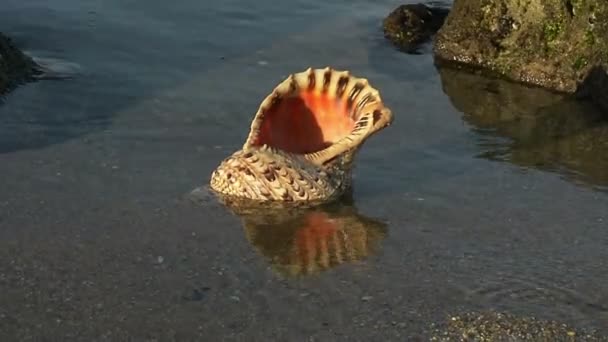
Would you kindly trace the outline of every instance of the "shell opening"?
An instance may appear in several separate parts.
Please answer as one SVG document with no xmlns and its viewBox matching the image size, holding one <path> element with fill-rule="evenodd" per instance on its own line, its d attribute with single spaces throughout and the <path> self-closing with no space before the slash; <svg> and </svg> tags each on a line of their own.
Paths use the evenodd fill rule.
<svg viewBox="0 0 608 342">
<path fill-rule="evenodd" d="M 245 147 L 267 145 L 290 153 L 310 155 L 318 155 L 325 151 L 327 155 L 320 159 L 327 160 L 342 152 L 356 148 L 371 134 L 383 128 L 392 121 L 392 115 L 389 109 L 384 106 L 377 90 L 371 87 L 366 79 L 353 77 L 346 71 L 337 71 L 329 68 L 321 69 L 310 69 L 291 75 L 274 89 L 272 93 L 263 101 L 253 121 Z M 344 145 L 337 149 L 336 144 Z"/>
<path fill-rule="evenodd" d="M 315 91 L 304 90 L 290 96 L 280 99 L 264 113 L 264 119 L 261 125 L 255 145 L 261 145 L 265 144 L 292 153 L 305 154 L 319 151 L 326 148 L 340 139 L 350 134 L 354 127 L 356 121 L 353 117 L 353 108 L 344 99 L 336 98 L 329 94 Z"/>
</svg>

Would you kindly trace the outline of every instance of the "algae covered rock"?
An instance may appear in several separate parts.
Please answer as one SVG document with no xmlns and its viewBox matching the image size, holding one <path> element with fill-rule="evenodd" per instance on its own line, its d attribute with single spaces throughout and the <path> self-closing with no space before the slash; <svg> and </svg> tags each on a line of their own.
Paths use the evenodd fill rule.
<svg viewBox="0 0 608 342">
<path fill-rule="evenodd" d="M 430 7 L 423 4 L 406 4 L 398 7 L 394 10 L 384 19 L 383 24 L 384 36 L 396 46 L 407 52 L 413 52 L 417 49 L 419 45 L 429 40 L 432 35 L 436 33 L 442 25 L 449 11 L 447 9 L 436 7 Z"/>
<path fill-rule="evenodd" d="M 444 24 L 437 34 L 434 50 L 438 62 L 452 62 L 489 70 L 512 80 L 543 87 L 551 90 L 568 93 L 575 93 L 585 81 L 592 71 L 600 69 L 600 76 L 605 77 L 605 66 L 608 59 L 608 0 L 455 0 L 453 7 Z"/>
<path fill-rule="evenodd" d="M 18 83 L 26 80 L 35 73 L 36 69 L 35 64 L 32 59 L 25 55 L 15 47 L 9 38 L 0 33 L 0 95 Z"/>
</svg>

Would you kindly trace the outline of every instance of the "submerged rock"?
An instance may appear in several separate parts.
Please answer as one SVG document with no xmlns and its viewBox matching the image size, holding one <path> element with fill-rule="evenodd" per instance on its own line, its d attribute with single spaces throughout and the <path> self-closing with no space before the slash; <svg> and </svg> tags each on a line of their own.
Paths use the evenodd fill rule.
<svg viewBox="0 0 608 342">
<path fill-rule="evenodd" d="M 393 11 L 384 19 L 383 24 L 384 36 L 391 41 L 394 45 L 407 52 L 413 52 L 417 49 L 419 45 L 429 40 L 440 28 L 449 12 L 447 9 L 436 7 L 430 7 L 423 4 L 406 4 L 398 7 Z"/>
<path fill-rule="evenodd" d="M 32 59 L 25 55 L 15 47 L 9 38 L 0 33 L 0 94 L 2 94 L 17 84 L 26 80 L 36 72 L 36 66 Z"/>
<path fill-rule="evenodd" d="M 608 1 L 604 0 L 455 0 L 453 7 L 444 24 L 436 36 L 434 50 L 438 62 L 451 62 L 488 70 L 512 80 L 543 87 L 555 91 L 569 93 L 576 93 L 594 71 L 595 77 L 600 79 L 593 82 L 593 87 L 604 85 L 608 63 Z M 589 90 L 588 93 L 608 90 Z"/>
</svg>

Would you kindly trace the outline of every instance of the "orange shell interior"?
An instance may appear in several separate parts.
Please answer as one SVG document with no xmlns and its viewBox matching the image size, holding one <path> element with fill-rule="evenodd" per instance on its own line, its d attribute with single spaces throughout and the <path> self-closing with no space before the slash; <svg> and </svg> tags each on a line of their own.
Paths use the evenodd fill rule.
<svg viewBox="0 0 608 342">
<path fill-rule="evenodd" d="M 295 95 L 281 99 L 264 113 L 263 121 L 255 145 L 265 144 L 291 153 L 304 154 L 319 151 L 329 146 L 341 138 L 349 134 L 353 130 L 355 123 L 352 113 L 352 109 L 346 100 L 337 98 L 332 94 L 311 90 L 304 90 Z"/>
</svg>

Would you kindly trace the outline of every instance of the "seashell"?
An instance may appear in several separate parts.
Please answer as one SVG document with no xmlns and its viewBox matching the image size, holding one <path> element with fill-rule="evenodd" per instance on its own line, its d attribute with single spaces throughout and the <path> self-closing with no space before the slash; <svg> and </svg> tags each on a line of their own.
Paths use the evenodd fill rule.
<svg viewBox="0 0 608 342">
<path fill-rule="evenodd" d="M 278 85 L 262 102 L 252 121 L 250 131 L 242 149 L 225 159 L 212 174 L 210 182 L 211 189 L 222 195 L 248 197 L 253 200 L 296 201 L 328 201 L 341 195 L 349 186 L 353 159 L 356 152 L 367 138 L 391 124 L 393 117 L 391 110 L 384 105 L 379 93 L 366 79 L 354 77 L 347 71 L 337 71 L 328 67 L 323 69 L 309 69 L 291 75 Z M 241 191 L 235 184 L 259 189 L 259 191 Z M 226 173 L 238 178 L 232 182 L 225 181 Z M 292 186 L 305 182 L 309 187 Z M 244 169 L 249 177 L 244 179 Z M 302 194 L 304 187 L 308 193 Z M 264 196 L 254 195 L 264 192 Z"/>
</svg>

